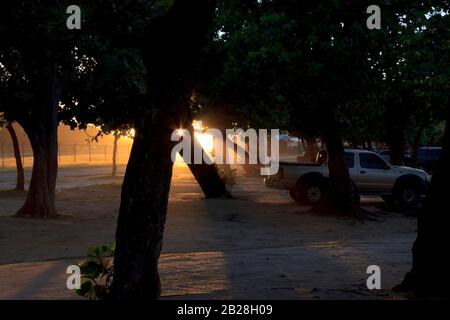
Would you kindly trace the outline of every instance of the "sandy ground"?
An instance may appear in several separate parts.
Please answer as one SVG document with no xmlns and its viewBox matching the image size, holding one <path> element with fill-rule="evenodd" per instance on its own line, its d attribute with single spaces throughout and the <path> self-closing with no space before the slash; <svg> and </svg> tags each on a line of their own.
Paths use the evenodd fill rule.
<svg viewBox="0 0 450 320">
<path fill-rule="evenodd" d="M 163 251 L 160 264 L 164 298 L 263 299 L 400 299 L 388 290 L 400 281 L 411 265 L 411 247 L 415 238 L 416 218 L 384 210 L 383 202 L 375 197 L 362 199 L 363 208 L 373 213 L 373 219 L 361 221 L 316 215 L 291 200 L 286 192 L 265 188 L 261 178 L 240 177 L 233 189 L 235 200 L 205 200 L 199 188 L 186 167 L 177 166 L 174 172 Z M 88 246 L 113 242 L 122 177 L 108 177 L 109 167 L 91 167 L 87 168 L 69 168 L 60 170 L 57 195 L 57 208 L 62 217 L 56 220 L 29 220 L 10 217 L 24 201 L 24 194 L 8 191 L 13 185 L 14 172 L 0 172 L 0 219 L 0 299 L 75 299 L 75 295 L 65 287 L 67 266 L 82 260 Z M 377 264 L 382 270 L 382 290 L 369 291 L 365 285 L 367 266 Z"/>
</svg>

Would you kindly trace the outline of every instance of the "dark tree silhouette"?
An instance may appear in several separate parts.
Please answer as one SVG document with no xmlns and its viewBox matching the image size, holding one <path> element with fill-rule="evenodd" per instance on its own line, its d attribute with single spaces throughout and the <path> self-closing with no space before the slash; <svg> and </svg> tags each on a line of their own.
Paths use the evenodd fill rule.
<svg viewBox="0 0 450 320">
<path fill-rule="evenodd" d="M 191 76 L 198 63 L 200 52 L 205 42 L 208 29 L 214 10 L 214 1 L 202 0 L 185 1 L 177 0 L 163 17 L 153 20 L 148 27 L 145 34 L 145 42 L 147 47 L 143 49 L 144 63 L 148 72 L 148 107 L 136 122 L 136 133 L 122 188 L 122 195 L 116 234 L 115 271 L 111 298 L 119 300 L 142 299 L 155 299 L 159 297 L 161 289 L 158 268 L 158 262 L 161 251 L 172 171 L 171 150 L 174 145 L 171 141 L 171 134 L 183 121 L 177 116 L 186 113 L 192 93 L 191 85 Z"/>
<path fill-rule="evenodd" d="M 418 211 L 418 234 L 412 250 L 413 254 L 413 265 L 411 270 L 405 277 L 403 283 L 394 289 L 401 291 L 414 291 L 421 296 L 450 296 L 449 286 L 450 282 L 449 277 L 446 275 L 447 271 L 446 259 L 444 257 L 448 249 L 448 230 L 450 226 L 450 218 L 448 212 L 450 212 L 450 206 L 449 202 L 450 194 L 450 189 L 448 186 L 450 179 L 450 129 L 449 125 L 450 119 L 450 107 L 448 111 L 442 154 L 432 178 L 428 194 L 423 208 Z"/>
<path fill-rule="evenodd" d="M 11 123 L 6 126 L 6 127 L 11 137 L 13 148 L 16 164 L 17 175 L 16 184 L 16 190 L 23 191 L 25 190 L 24 181 L 24 171 L 20 149 L 18 139 L 14 128 Z"/>
<path fill-rule="evenodd" d="M 17 215 L 23 217 L 44 218 L 56 215 L 55 202 L 55 191 L 57 172 L 57 153 L 58 145 L 57 130 L 59 121 L 58 116 L 59 105 L 62 95 L 63 88 L 77 72 L 76 68 L 83 65 L 74 56 L 73 51 L 78 33 L 69 33 L 60 15 L 67 6 L 68 1 L 49 1 L 45 7 L 41 3 L 30 1 L 22 2 L 6 1 L 0 12 L 0 29 L 1 89 L 0 109 L 9 122 L 17 121 L 23 128 L 29 139 L 33 152 L 33 167 L 30 184 L 24 205 L 18 210 Z M 84 49 L 80 45 L 79 54 Z"/>
<path fill-rule="evenodd" d="M 113 135 L 114 137 L 113 145 L 112 162 L 112 176 L 116 176 L 117 174 L 117 157 L 118 141 L 120 138 L 120 133 L 116 131 Z"/>
<path fill-rule="evenodd" d="M 15 119 L 21 124 L 28 136 L 33 152 L 33 166 L 30 184 L 24 205 L 18 211 L 16 215 L 26 217 L 50 217 L 56 215 L 55 200 L 55 196 L 57 172 L 57 156 L 58 144 L 57 140 L 58 116 L 58 105 L 61 92 L 61 81 L 59 75 L 54 71 L 48 72 L 46 68 L 42 77 L 48 81 L 42 80 L 43 85 L 40 92 L 45 92 L 41 100 L 33 105 L 30 115 Z M 51 87 L 46 87 L 49 82 Z"/>
<path fill-rule="evenodd" d="M 191 162 L 188 166 L 191 172 L 201 188 L 206 198 L 214 198 L 229 197 L 229 194 L 227 190 L 224 182 L 221 178 L 218 172 L 218 168 L 216 164 L 209 165 L 203 161 L 201 164 L 196 164 Z M 194 152 L 195 148 L 202 148 L 197 138 L 195 138 L 195 134 L 193 126 L 193 119 L 190 109 L 182 126 L 187 129 L 188 129 L 192 137 L 191 142 L 191 152 L 190 159 L 193 160 L 194 158 Z"/>
</svg>

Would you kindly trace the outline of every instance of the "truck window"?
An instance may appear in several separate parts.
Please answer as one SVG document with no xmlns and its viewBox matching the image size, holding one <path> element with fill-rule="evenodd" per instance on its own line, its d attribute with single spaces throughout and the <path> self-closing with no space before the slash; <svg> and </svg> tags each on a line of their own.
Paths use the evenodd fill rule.
<svg viewBox="0 0 450 320">
<path fill-rule="evenodd" d="M 354 156 L 354 154 L 352 153 L 345 153 L 345 158 L 347 167 L 349 168 L 353 168 L 355 163 Z"/>
<path fill-rule="evenodd" d="M 360 162 L 360 166 L 363 168 L 368 169 L 386 169 L 386 164 L 382 159 L 375 155 L 371 154 L 364 154 L 364 153 L 359 155 Z"/>
</svg>

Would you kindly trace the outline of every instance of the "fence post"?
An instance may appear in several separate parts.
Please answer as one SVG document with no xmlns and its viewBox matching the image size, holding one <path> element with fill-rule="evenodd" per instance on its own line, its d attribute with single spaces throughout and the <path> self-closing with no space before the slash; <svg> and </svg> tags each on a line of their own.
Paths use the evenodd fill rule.
<svg viewBox="0 0 450 320">
<path fill-rule="evenodd" d="M 25 145 L 26 144 L 22 143 L 22 163 L 24 167 L 25 165 Z"/>
<path fill-rule="evenodd" d="M 106 163 L 107 160 L 107 146 L 105 143 L 104 148 L 104 159 Z"/>
</svg>

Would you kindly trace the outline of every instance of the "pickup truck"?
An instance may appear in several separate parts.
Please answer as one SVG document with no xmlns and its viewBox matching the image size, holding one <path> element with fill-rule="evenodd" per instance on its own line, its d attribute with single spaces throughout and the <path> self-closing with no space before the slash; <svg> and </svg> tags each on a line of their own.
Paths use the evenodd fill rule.
<svg viewBox="0 0 450 320">
<path fill-rule="evenodd" d="M 346 161 L 354 186 L 360 195 L 379 195 L 387 202 L 396 202 L 406 206 L 412 206 L 416 204 L 421 195 L 425 194 L 431 178 L 429 174 L 422 170 L 408 167 L 392 165 L 375 152 L 363 150 L 355 150 L 347 149 L 345 153 Z M 325 200 L 324 196 L 329 186 L 328 179 L 329 175 L 326 152 L 320 151 L 315 162 L 308 163 L 288 162 L 280 162 L 280 168 L 277 174 L 264 179 L 266 186 L 279 189 L 289 189 L 290 196 L 297 202 L 312 205 L 319 204 Z"/>
</svg>

